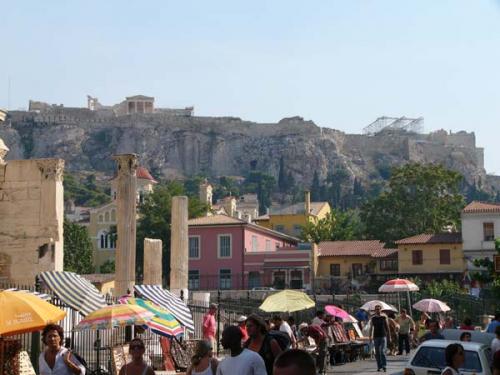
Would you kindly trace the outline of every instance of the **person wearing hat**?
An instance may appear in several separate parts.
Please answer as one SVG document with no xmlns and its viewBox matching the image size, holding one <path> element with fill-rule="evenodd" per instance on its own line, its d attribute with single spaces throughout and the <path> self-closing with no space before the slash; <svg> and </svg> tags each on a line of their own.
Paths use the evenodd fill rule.
<svg viewBox="0 0 500 375">
<path fill-rule="evenodd" d="M 216 335 L 216 325 L 215 314 L 217 310 L 217 305 L 211 304 L 207 313 L 203 317 L 202 332 L 203 330 L 203 339 L 211 343 L 212 347 L 215 349 L 217 348 Z"/>
<path fill-rule="evenodd" d="M 237 318 L 238 327 L 239 327 L 242 334 L 242 342 L 246 342 L 248 340 L 249 336 L 247 332 L 246 326 L 246 322 L 247 318 L 245 315 L 242 315 Z"/>
</svg>

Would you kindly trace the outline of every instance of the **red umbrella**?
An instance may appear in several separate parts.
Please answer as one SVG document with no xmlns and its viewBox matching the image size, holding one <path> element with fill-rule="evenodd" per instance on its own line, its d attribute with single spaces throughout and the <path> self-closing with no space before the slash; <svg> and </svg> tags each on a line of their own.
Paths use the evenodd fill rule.
<svg viewBox="0 0 500 375">
<path fill-rule="evenodd" d="M 419 287 L 414 283 L 408 280 L 404 279 L 394 279 L 388 281 L 381 286 L 378 291 L 381 292 L 387 293 L 398 292 L 403 292 L 418 291 Z"/>
</svg>

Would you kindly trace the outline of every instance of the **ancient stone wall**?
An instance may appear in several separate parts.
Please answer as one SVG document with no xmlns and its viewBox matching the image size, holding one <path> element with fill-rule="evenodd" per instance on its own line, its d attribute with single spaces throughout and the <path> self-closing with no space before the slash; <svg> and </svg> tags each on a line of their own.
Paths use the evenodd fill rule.
<svg viewBox="0 0 500 375">
<path fill-rule="evenodd" d="M 0 280 L 6 280 L 19 284 L 30 285 L 34 283 L 36 274 L 49 270 L 63 270 L 63 226 L 64 210 L 62 177 L 64 166 L 64 161 L 59 159 L 11 160 L 4 166 L 0 166 Z"/>
<path fill-rule="evenodd" d="M 381 175 L 379 171 L 411 161 L 426 161 L 439 163 L 469 174 L 464 177 L 470 182 L 479 176 L 486 177 L 483 163 L 482 150 L 476 147 L 474 133 L 461 132 L 450 134 L 444 130 L 426 134 L 418 134 L 401 131 L 384 131 L 375 135 L 346 134 L 337 130 L 317 127 L 313 122 L 297 117 L 286 118 L 276 123 L 256 123 L 233 117 L 174 116 L 167 113 L 135 114 L 116 117 L 112 112 L 57 107 L 39 114 L 19 111 L 9 113 L 8 125 L 0 128 L 0 136 L 7 140 L 11 150 L 8 157 L 58 157 L 66 160 L 68 169 L 113 173 L 114 165 L 111 158 L 113 154 L 137 153 L 145 166 L 160 173 L 166 178 L 176 178 L 198 174 L 213 176 L 245 176 L 251 168 L 279 177 L 279 160 L 283 157 L 286 170 L 293 175 L 297 183 L 310 184 L 315 170 L 323 180 L 329 172 L 341 166 L 347 170 L 351 177 L 366 182 Z M 48 116 L 39 123 L 36 116 Z M 461 167 L 462 162 L 469 163 Z"/>
</svg>

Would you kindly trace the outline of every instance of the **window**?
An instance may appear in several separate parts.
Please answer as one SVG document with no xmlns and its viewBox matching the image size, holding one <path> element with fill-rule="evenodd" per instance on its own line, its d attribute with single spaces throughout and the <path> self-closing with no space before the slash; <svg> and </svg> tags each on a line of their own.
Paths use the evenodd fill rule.
<svg viewBox="0 0 500 375">
<path fill-rule="evenodd" d="M 280 245 L 280 243 L 278 242 L 275 243 L 275 248 L 278 249 L 279 249 Z"/>
<path fill-rule="evenodd" d="M 116 222 L 116 210 L 113 209 L 111 212 L 111 220 L 112 222 Z"/>
<path fill-rule="evenodd" d="M 276 225 L 275 228 L 276 231 L 280 232 L 284 232 L 284 225 Z"/>
<path fill-rule="evenodd" d="M 220 289 L 231 289 L 231 270 L 229 269 L 221 269 L 219 275 L 219 285 Z"/>
<path fill-rule="evenodd" d="M 115 233 L 111 234 L 108 234 L 109 240 L 109 247 L 110 249 L 114 249 L 116 248 L 116 244 L 117 234 Z"/>
<path fill-rule="evenodd" d="M 300 225 L 294 225 L 293 229 L 293 233 L 296 235 L 300 235 L 302 232 L 302 226 Z"/>
<path fill-rule="evenodd" d="M 106 212 L 104 218 L 105 222 L 109 222 L 110 218 L 110 213 L 108 212 Z"/>
<path fill-rule="evenodd" d="M 200 287 L 200 277 L 199 270 L 189 270 L 188 275 L 188 289 L 193 290 L 198 290 Z"/>
<path fill-rule="evenodd" d="M 198 236 L 190 236 L 189 239 L 189 258 L 195 259 L 199 259 L 200 257 L 200 237 Z"/>
<path fill-rule="evenodd" d="M 261 286 L 260 273 L 256 271 L 252 271 L 250 272 L 249 273 L 248 280 L 249 285 L 249 289 L 255 288 Z"/>
<path fill-rule="evenodd" d="M 440 259 L 440 264 L 443 265 L 447 265 L 451 264 L 450 250 L 448 249 L 440 249 L 439 253 Z"/>
<path fill-rule="evenodd" d="M 273 272 L 273 287 L 277 289 L 285 289 L 286 283 L 286 275 L 285 271 L 277 271 Z"/>
<path fill-rule="evenodd" d="M 412 265 L 422 265 L 423 263 L 423 254 L 422 250 L 413 250 L 412 253 Z"/>
<path fill-rule="evenodd" d="M 99 219 L 98 220 L 99 222 L 103 222 L 103 215 L 99 215 Z"/>
<path fill-rule="evenodd" d="M 229 235 L 220 235 L 218 238 L 218 250 L 219 258 L 230 258 L 231 256 L 231 236 Z"/>
<path fill-rule="evenodd" d="M 359 263 L 355 263 L 353 264 L 352 265 L 352 269 L 353 277 L 357 277 L 362 275 L 363 271 L 363 265 Z"/>
<path fill-rule="evenodd" d="M 265 250 L 267 251 L 271 251 L 271 240 L 266 240 Z"/>
<path fill-rule="evenodd" d="M 397 271 L 398 269 L 398 260 L 396 259 L 382 259 L 384 260 L 380 260 L 380 270 L 383 271 Z"/>
<path fill-rule="evenodd" d="M 252 235 L 252 251 L 254 251 L 254 252 L 258 250 L 258 237 L 254 235 Z"/>
<path fill-rule="evenodd" d="M 330 276 L 339 276 L 341 275 L 340 270 L 340 264 L 330 264 Z"/>
<path fill-rule="evenodd" d="M 303 274 L 301 270 L 292 270 L 290 273 L 290 288 L 293 289 L 302 289 L 303 287 Z"/>
<path fill-rule="evenodd" d="M 483 223 L 483 229 L 484 241 L 493 241 L 494 239 L 494 223 L 490 222 L 486 222 L 488 223 Z"/>
</svg>

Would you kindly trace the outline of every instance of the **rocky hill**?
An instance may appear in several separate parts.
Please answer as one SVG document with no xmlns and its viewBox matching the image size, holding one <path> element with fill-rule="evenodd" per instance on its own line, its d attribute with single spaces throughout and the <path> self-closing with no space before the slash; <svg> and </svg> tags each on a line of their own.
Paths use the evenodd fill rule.
<svg viewBox="0 0 500 375">
<path fill-rule="evenodd" d="M 474 133 L 461 132 L 450 134 L 443 130 L 427 134 L 412 133 L 402 130 L 382 131 L 374 135 L 347 134 L 340 131 L 320 127 L 299 117 L 287 118 L 272 124 L 248 122 L 238 118 L 182 116 L 165 113 L 118 115 L 105 111 L 94 111 L 84 108 L 55 107 L 42 111 L 10 111 L 7 121 L 0 127 L 0 135 L 11 150 L 6 159 L 56 157 L 65 158 L 67 168 L 74 171 L 98 171 L 112 174 L 115 166 L 110 156 L 117 153 L 137 153 L 140 158 L 140 163 L 168 178 L 203 174 L 211 176 L 244 176 L 251 168 L 277 176 L 281 157 L 286 168 L 299 183 L 310 184 L 314 171 L 318 171 L 321 178 L 325 178 L 328 172 L 341 165 L 353 176 L 364 182 L 381 177 L 389 167 L 411 161 L 441 163 L 448 167 L 461 172 L 469 183 L 481 183 L 485 190 L 486 174 L 483 161 L 483 149 L 476 147 Z"/>
</svg>

